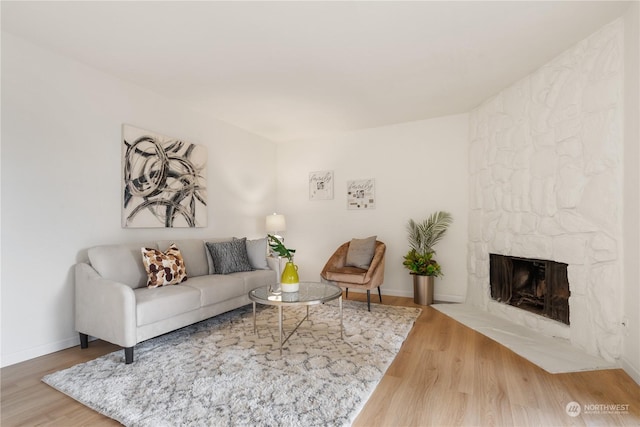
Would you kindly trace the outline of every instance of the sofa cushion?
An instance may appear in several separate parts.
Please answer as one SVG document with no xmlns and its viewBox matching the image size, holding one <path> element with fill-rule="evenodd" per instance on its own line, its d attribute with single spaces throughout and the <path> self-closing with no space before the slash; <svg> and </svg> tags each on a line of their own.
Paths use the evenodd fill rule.
<svg viewBox="0 0 640 427">
<path fill-rule="evenodd" d="M 272 285 L 278 282 L 277 275 L 274 270 L 268 269 L 270 270 L 256 270 L 249 272 L 238 272 L 229 275 L 233 277 L 240 279 L 244 281 L 245 289 L 247 293 L 252 290 L 256 288 L 261 286 Z"/>
<path fill-rule="evenodd" d="M 141 247 L 142 261 L 148 276 L 147 287 L 152 288 L 168 285 L 173 285 L 178 284 L 187 280 L 187 276 L 184 261 L 178 248 L 174 243 L 164 252 L 157 249 Z"/>
<path fill-rule="evenodd" d="M 249 291 L 245 291 L 245 286 L 242 278 L 236 277 L 232 275 L 224 275 L 217 274 L 213 275 L 202 276 L 194 278 L 190 278 L 185 286 L 187 286 L 198 290 L 200 294 L 200 303 L 203 307 L 225 301 L 240 296 L 244 295 Z"/>
<path fill-rule="evenodd" d="M 248 257 L 246 247 L 246 238 L 242 238 L 226 242 L 215 243 L 207 241 L 206 245 L 212 256 L 214 268 L 216 274 L 226 274 L 243 271 L 251 271 L 252 269 Z"/>
<path fill-rule="evenodd" d="M 140 250 L 141 246 L 153 248 L 157 248 L 156 243 L 150 242 L 148 243 L 122 244 L 116 245 L 105 245 L 93 247 L 88 250 L 88 257 L 92 266 L 100 275 L 103 278 L 121 283 L 133 288 L 145 287 L 147 282 L 147 275 L 140 257 Z"/>
<path fill-rule="evenodd" d="M 162 241 L 157 242 L 157 248 L 164 248 L 168 247 L 174 242 L 180 250 L 189 276 L 190 278 L 209 274 L 209 268 L 207 258 L 207 250 L 203 240 L 199 239 L 184 239 L 180 240 Z"/>
<path fill-rule="evenodd" d="M 374 256 L 377 236 L 373 236 L 363 239 L 352 239 L 348 248 L 345 265 L 359 268 L 368 269 Z"/>
<path fill-rule="evenodd" d="M 267 238 L 263 238 L 259 239 L 251 240 L 246 239 L 246 246 L 248 258 L 251 266 L 254 269 L 262 270 L 269 269 L 266 258 L 267 254 Z"/>
<path fill-rule="evenodd" d="M 208 267 L 208 274 L 215 274 L 215 267 L 214 265 L 212 256 L 206 245 L 208 243 L 214 243 L 227 242 L 232 240 L 234 239 L 230 237 L 228 238 L 219 238 L 205 239 L 204 242 L 206 250 L 205 251 L 207 257 Z"/>
<path fill-rule="evenodd" d="M 134 290 L 136 301 L 136 306 L 137 326 L 145 325 L 171 318 L 178 315 L 200 308 L 200 294 L 199 290 L 186 286 L 170 286 L 154 288 L 142 288 Z"/>
</svg>

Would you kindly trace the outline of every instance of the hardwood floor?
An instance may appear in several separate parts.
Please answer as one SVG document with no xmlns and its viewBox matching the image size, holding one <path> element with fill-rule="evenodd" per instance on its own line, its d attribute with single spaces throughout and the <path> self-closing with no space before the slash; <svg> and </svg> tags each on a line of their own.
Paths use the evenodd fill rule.
<svg viewBox="0 0 640 427">
<path fill-rule="evenodd" d="M 604 425 L 611 426 L 640 425 L 640 387 L 621 369 L 565 374 L 550 374 L 493 341 L 451 319 L 430 307 L 423 307 L 423 311 L 398 355 L 355 421 L 353 426 L 452 426 L 457 425 L 488 426 L 492 425 L 525 426 Z M 99 414 L 41 382 L 43 375 L 98 357 L 119 348 L 101 341 L 93 341 L 85 351 L 76 347 L 1 369 L 1 423 L 2 427 L 39 425 L 52 426 L 110 426 L 120 424 Z M 412 299 L 399 297 L 383 296 L 384 304 L 414 306 Z M 608 414 L 605 407 L 584 405 L 629 405 L 625 414 Z M 573 401 L 582 404 L 582 414 L 571 418 L 566 411 L 567 404 Z M 351 292 L 348 299 L 366 301 L 366 294 Z M 594 413 L 584 413 L 589 407 Z"/>
</svg>

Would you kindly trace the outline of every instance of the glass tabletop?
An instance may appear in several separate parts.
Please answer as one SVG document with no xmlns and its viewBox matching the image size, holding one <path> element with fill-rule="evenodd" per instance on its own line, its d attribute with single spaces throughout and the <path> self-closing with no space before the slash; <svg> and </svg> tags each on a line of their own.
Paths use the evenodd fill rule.
<svg viewBox="0 0 640 427">
<path fill-rule="evenodd" d="M 249 296 L 250 300 L 263 304 L 270 305 L 284 305 L 288 304 L 297 305 L 305 305 L 318 304 L 338 298 L 342 295 L 342 291 L 340 287 L 330 284 L 315 282 L 299 282 L 299 292 L 290 292 L 272 293 L 269 286 L 265 286 L 257 288 L 249 292 Z"/>
</svg>

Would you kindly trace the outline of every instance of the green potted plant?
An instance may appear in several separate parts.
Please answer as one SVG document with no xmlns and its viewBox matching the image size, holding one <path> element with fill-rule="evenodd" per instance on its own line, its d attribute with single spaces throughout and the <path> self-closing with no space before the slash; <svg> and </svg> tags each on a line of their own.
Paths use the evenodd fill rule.
<svg viewBox="0 0 640 427">
<path fill-rule="evenodd" d="M 269 245 L 273 251 L 279 255 L 279 256 L 288 259 L 280 279 L 282 292 L 297 292 L 299 289 L 299 277 L 297 272 L 298 268 L 293 262 L 293 256 L 295 252 L 295 249 L 286 248 L 282 241 L 273 235 L 268 234 Z"/>
<path fill-rule="evenodd" d="M 409 270 L 413 277 L 414 291 L 414 303 L 422 305 L 430 305 L 433 301 L 434 278 L 443 275 L 441 267 L 433 257 L 436 253 L 434 247 L 444 236 L 448 228 L 452 222 L 452 217 L 450 213 L 442 211 L 437 211 L 421 222 L 417 222 L 412 219 L 410 219 L 407 225 L 408 239 L 410 250 L 404 257 L 403 265 Z"/>
</svg>

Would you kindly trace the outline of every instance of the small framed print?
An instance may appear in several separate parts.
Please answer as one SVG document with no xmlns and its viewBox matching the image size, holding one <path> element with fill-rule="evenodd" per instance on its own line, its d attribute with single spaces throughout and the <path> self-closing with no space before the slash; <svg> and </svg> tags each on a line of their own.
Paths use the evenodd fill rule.
<svg viewBox="0 0 640 427">
<path fill-rule="evenodd" d="M 333 171 L 318 171 L 309 173 L 309 200 L 328 200 L 333 199 Z"/>
<path fill-rule="evenodd" d="M 347 207 L 351 210 L 375 209 L 375 184 L 374 179 L 364 179 L 362 180 L 355 180 L 347 181 Z"/>
</svg>

